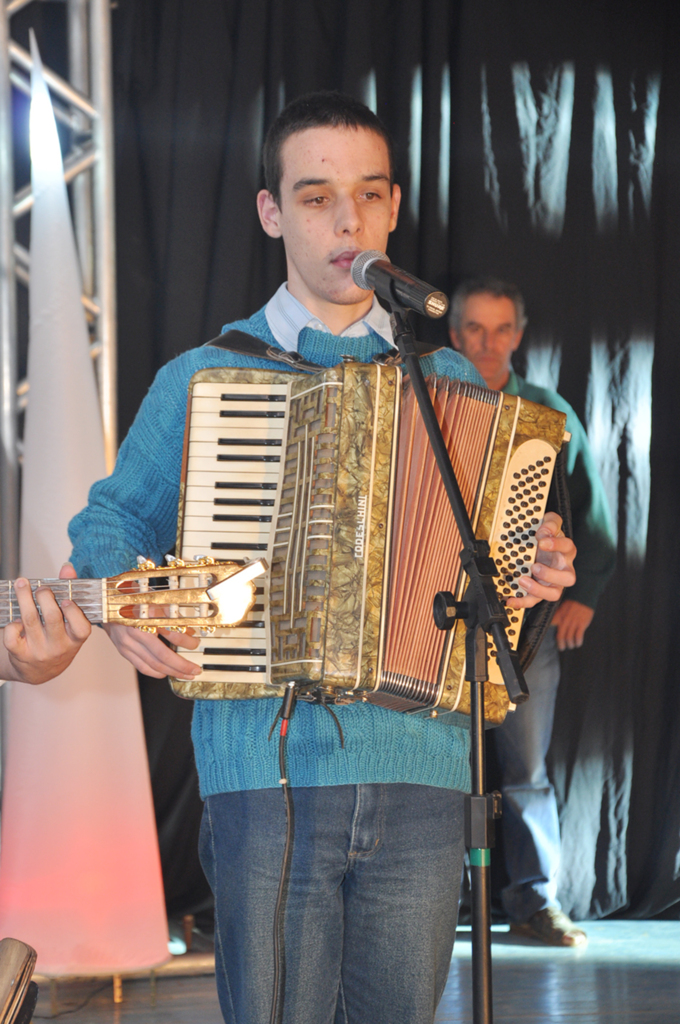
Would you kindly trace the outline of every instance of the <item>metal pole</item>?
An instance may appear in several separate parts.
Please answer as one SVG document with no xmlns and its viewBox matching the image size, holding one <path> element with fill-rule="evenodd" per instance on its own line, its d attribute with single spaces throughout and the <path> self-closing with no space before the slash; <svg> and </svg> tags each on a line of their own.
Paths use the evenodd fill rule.
<svg viewBox="0 0 680 1024">
<path fill-rule="evenodd" d="M 485 838 L 483 845 L 477 846 L 481 839 L 470 836 L 469 852 L 471 880 L 472 955 L 473 1024 L 491 1024 L 493 1017 L 490 919 L 490 864 L 489 839 Z M 484 681 L 477 678 L 470 680 L 471 712 L 471 791 L 470 804 L 476 798 L 484 802 L 484 812 L 486 816 L 486 788 L 484 720 Z M 480 626 L 476 626 L 471 632 L 471 645 L 480 645 L 476 660 L 484 666 L 482 671 L 467 674 L 486 675 L 486 635 Z M 472 809 L 469 816 L 475 817 Z"/>
<path fill-rule="evenodd" d="M 114 159 L 110 13 L 109 0 L 91 0 L 90 20 L 92 99 L 99 114 L 93 124 L 94 143 L 99 156 L 93 171 L 95 226 L 94 244 L 96 293 L 101 310 L 98 325 L 98 335 L 103 348 L 99 363 L 99 378 L 107 469 L 110 473 L 115 462 L 117 447 L 116 313 L 114 189 Z"/>
<path fill-rule="evenodd" d="M 92 181 L 90 173 L 85 172 L 74 179 L 72 186 L 76 236 L 84 293 L 91 298 L 94 290 L 94 268 L 92 206 Z M 89 95 L 90 88 L 89 50 L 88 41 L 88 0 L 68 0 L 69 79 L 82 94 Z M 84 133 L 89 130 L 89 121 L 80 111 L 74 111 L 74 118 L 77 130 Z"/>
<path fill-rule="evenodd" d="M 8 17 L 3 0 L 0 16 L 0 402 L 0 575 L 6 579 L 18 576 L 19 524 L 19 505 L 16 390 L 17 382 L 16 291 L 14 262 L 13 173 L 13 152 Z"/>
<path fill-rule="evenodd" d="M 95 118 L 97 115 L 97 111 L 88 98 L 80 94 L 71 83 L 61 77 L 47 67 L 43 65 L 43 76 L 50 90 L 76 109 L 81 110 L 89 116 Z M 10 39 L 9 48 L 11 59 L 29 72 L 32 68 L 32 59 L 26 50 Z"/>
</svg>

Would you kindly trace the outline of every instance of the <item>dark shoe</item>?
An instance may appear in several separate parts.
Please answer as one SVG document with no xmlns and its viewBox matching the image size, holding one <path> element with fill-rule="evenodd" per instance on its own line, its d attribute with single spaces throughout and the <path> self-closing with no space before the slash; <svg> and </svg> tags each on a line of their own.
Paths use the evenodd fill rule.
<svg viewBox="0 0 680 1024">
<path fill-rule="evenodd" d="M 572 947 L 585 945 L 588 941 L 586 933 L 575 925 L 565 913 L 554 907 L 549 907 L 535 913 L 526 923 L 510 923 L 510 933 L 534 939 L 548 945 Z"/>
</svg>

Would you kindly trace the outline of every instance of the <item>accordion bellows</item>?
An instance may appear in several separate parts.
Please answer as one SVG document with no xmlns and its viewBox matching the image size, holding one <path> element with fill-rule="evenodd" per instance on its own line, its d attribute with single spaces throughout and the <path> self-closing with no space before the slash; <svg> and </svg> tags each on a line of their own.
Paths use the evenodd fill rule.
<svg viewBox="0 0 680 1024">
<path fill-rule="evenodd" d="M 279 696 L 292 678 L 311 690 L 320 687 L 336 701 L 365 700 L 401 711 L 469 712 L 469 691 L 464 679 L 464 625 L 444 634 L 433 625 L 432 602 L 436 591 L 446 590 L 461 598 L 466 582 L 459 558 L 461 542 L 411 388 L 398 367 L 348 362 L 311 376 L 266 370 L 214 369 L 199 371 L 190 384 L 177 546 L 184 559 L 206 554 L 239 561 L 264 555 L 272 567 L 246 623 L 208 636 L 190 657 L 203 666 L 202 674 L 192 681 L 173 680 L 174 690 L 186 698 L 231 699 Z M 499 586 L 505 596 L 513 595 L 536 555 L 535 530 L 544 512 L 553 468 L 564 436 L 565 415 L 513 396 L 445 378 L 427 380 L 456 475 L 477 536 L 489 540 L 500 573 Z M 501 723 L 510 705 L 491 652 L 490 683 L 484 690 L 487 721 Z M 509 640 L 516 646 L 523 613 L 510 612 Z"/>
</svg>

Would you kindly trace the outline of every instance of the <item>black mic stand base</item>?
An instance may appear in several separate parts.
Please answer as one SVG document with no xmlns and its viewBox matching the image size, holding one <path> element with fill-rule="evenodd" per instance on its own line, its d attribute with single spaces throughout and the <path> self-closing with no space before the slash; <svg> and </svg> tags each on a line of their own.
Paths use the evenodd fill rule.
<svg viewBox="0 0 680 1024">
<path fill-rule="evenodd" d="M 477 1024 L 491 1024 L 493 1019 L 490 929 L 490 858 L 488 849 L 470 849 L 472 940 L 472 987 L 473 1021 Z"/>
</svg>

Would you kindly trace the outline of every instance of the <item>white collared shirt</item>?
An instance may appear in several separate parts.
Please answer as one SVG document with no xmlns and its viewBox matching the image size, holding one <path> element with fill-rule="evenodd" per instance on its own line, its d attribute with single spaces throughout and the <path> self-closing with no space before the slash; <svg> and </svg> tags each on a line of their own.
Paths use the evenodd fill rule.
<svg viewBox="0 0 680 1024">
<path fill-rule="evenodd" d="M 268 324 L 277 342 L 287 351 L 297 351 L 298 337 L 302 329 L 306 327 L 332 334 L 328 327 L 316 317 L 310 314 L 306 307 L 288 291 L 286 283 L 283 283 L 266 305 L 265 312 Z M 372 306 L 364 317 L 341 332 L 341 337 L 359 337 L 367 335 L 373 331 L 393 346 L 392 333 L 389 315 L 377 300 L 374 294 Z"/>
</svg>

